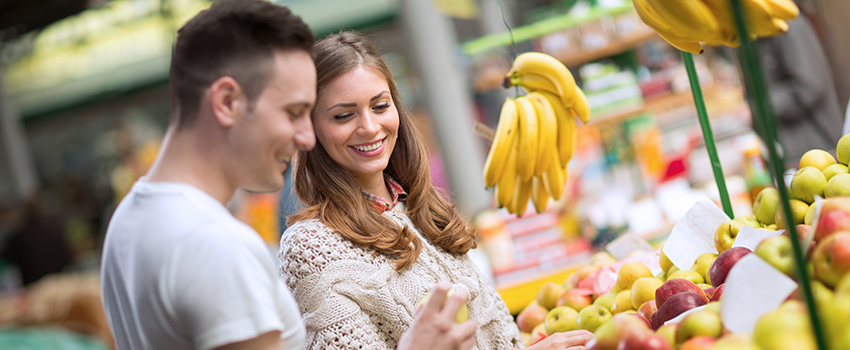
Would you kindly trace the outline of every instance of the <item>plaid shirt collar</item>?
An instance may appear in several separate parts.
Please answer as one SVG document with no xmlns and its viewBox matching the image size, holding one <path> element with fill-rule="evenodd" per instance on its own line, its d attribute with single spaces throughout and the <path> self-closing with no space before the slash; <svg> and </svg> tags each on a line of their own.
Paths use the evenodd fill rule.
<svg viewBox="0 0 850 350">
<path fill-rule="evenodd" d="M 363 191 L 362 192 L 365 198 L 369 203 L 374 208 L 380 213 L 392 210 L 399 201 L 406 201 L 407 197 L 407 194 L 400 184 L 388 175 L 384 175 L 385 182 L 390 192 L 392 199 L 392 203 L 388 203 L 383 197 L 377 196 L 367 192 Z"/>
</svg>

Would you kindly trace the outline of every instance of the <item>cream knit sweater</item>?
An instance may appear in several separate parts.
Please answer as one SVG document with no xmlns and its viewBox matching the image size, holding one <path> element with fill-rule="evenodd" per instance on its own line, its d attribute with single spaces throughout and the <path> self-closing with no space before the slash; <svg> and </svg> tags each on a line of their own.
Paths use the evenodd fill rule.
<svg viewBox="0 0 850 350">
<path fill-rule="evenodd" d="M 399 337 L 412 325 L 417 302 L 440 280 L 447 280 L 456 285 L 464 286 L 470 293 L 468 304 L 469 316 L 479 326 L 475 336 L 475 349 L 509 349 L 513 347 L 522 347 L 518 329 L 501 298 L 490 283 L 466 255 L 454 255 L 430 243 L 416 228 L 405 213 L 407 207 L 400 201 L 394 209 L 383 214 L 400 225 L 407 225 L 422 239 L 423 248 L 417 260 L 409 267 L 397 273 L 391 260 L 382 255 L 373 255 L 373 250 L 363 248 L 333 232 L 318 220 L 309 220 L 296 223 L 287 229 L 282 238 L 279 255 L 281 275 L 297 301 L 306 326 L 306 349 L 395 349 Z"/>
</svg>

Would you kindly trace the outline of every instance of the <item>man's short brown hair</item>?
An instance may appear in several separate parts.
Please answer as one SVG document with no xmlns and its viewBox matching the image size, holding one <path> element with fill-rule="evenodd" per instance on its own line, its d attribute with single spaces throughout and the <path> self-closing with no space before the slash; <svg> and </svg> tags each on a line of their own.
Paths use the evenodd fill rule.
<svg viewBox="0 0 850 350">
<path fill-rule="evenodd" d="M 311 53 L 314 38 L 308 26 L 287 8 L 263 0 L 224 0 L 216 2 L 208 9 L 201 12 L 179 29 L 173 53 L 170 77 L 172 96 L 172 121 L 183 127 L 191 125 L 196 119 L 201 98 L 205 90 L 216 80 L 225 76 L 234 78 L 247 96 L 251 107 L 268 82 L 273 68 L 273 56 L 275 51 L 300 50 Z"/>
</svg>

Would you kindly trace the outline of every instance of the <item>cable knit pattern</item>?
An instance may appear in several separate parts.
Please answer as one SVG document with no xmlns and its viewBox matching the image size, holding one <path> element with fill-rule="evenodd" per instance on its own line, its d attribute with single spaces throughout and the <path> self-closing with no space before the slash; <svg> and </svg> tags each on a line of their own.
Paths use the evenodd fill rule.
<svg viewBox="0 0 850 350">
<path fill-rule="evenodd" d="M 400 272 L 395 271 L 393 262 L 385 256 L 373 254 L 373 250 L 361 247 L 335 233 L 318 220 L 308 220 L 291 225 L 283 235 L 279 255 L 281 276 L 294 295 L 303 316 L 307 332 L 305 349 L 395 349 L 399 337 L 412 325 L 417 302 L 440 280 L 447 280 L 456 285 L 464 286 L 471 294 L 468 303 L 469 317 L 477 323 L 476 349 L 509 349 L 513 347 L 522 347 L 518 329 L 501 298 L 490 283 L 466 255 L 454 255 L 430 243 L 417 229 L 406 214 L 405 203 L 399 202 L 394 209 L 383 214 L 397 223 L 411 228 L 423 241 L 422 252 L 413 264 Z"/>
</svg>

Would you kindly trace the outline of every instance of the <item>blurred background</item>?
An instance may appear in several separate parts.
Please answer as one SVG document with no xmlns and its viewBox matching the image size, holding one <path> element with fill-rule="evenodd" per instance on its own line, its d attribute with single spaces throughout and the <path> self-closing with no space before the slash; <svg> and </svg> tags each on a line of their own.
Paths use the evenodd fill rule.
<svg viewBox="0 0 850 350">
<path fill-rule="evenodd" d="M 362 31 L 373 40 L 392 70 L 406 104 L 427 138 L 434 184 L 447 190 L 466 217 L 481 229 L 482 239 L 473 257 L 491 277 L 513 313 L 519 311 L 542 280 L 561 278 L 571 267 L 588 260 L 592 252 L 623 233 L 633 233 L 650 241 L 664 237 L 695 200 L 703 195 L 719 202 L 681 55 L 641 22 L 628 0 L 274 0 L 303 17 L 318 38 L 345 28 Z M 212 3 L 208 0 L 0 0 L 0 221 L 0 349 L 96 349 L 113 347 L 99 299 L 98 270 L 106 225 L 116 205 L 155 160 L 170 115 L 168 76 L 174 33 L 184 22 Z M 563 198 L 541 214 L 530 210 L 520 219 L 495 206 L 492 189 L 485 189 L 481 173 L 490 142 L 483 135 L 496 126 L 503 99 L 525 92 L 499 86 L 515 55 L 527 51 L 546 52 L 568 65 L 592 106 L 591 123 L 580 126 L 577 152 L 569 166 L 569 177 Z M 696 61 L 735 214 L 751 213 L 753 194 L 769 183 L 732 50 L 709 47 Z M 850 94 L 850 43 L 844 34 L 850 32 L 850 2 L 843 0 L 800 0 L 799 5 L 823 49 L 832 81 L 826 89 L 837 94 L 843 113 Z M 228 206 L 235 215 L 255 228 L 275 253 L 286 216 L 300 207 L 289 188 L 270 194 L 239 193 Z"/>
</svg>

